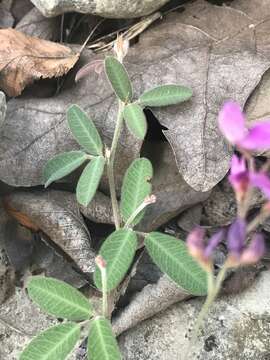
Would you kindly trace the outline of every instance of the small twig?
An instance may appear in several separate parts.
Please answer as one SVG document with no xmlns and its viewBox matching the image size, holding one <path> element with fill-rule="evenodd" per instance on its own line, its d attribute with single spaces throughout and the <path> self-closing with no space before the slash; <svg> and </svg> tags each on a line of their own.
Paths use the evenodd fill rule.
<svg viewBox="0 0 270 360">
<path fill-rule="evenodd" d="M 103 20 L 100 20 L 92 30 L 86 39 L 81 48 L 79 52 L 81 55 L 82 50 L 83 51 L 87 44 L 90 39 L 93 35 L 97 29 L 105 20 L 106 19 L 101 19 Z"/>
<path fill-rule="evenodd" d="M 63 43 L 64 39 L 63 32 L 64 34 L 64 20 L 65 18 L 63 13 L 61 17 L 60 33 L 60 43 Z"/>
<path fill-rule="evenodd" d="M 159 11 L 155 13 L 146 17 L 145 18 L 129 28 L 125 31 L 122 34 L 124 40 L 131 40 L 140 34 L 146 29 L 154 22 L 162 17 L 162 15 Z M 103 52 L 108 51 L 113 48 L 115 39 L 109 42 L 110 43 L 105 44 L 102 42 L 101 44 L 101 40 L 105 39 L 105 38 L 113 35 L 115 37 L 121 32 L 121 28 L 120 30 L 114 32 L 114 33 L 110 34 L 105 37 L 100 38 L 95 41 L 95 43 L 89 45 L 87 48 L 92 49 L 96 52 Z"/>
</svg>

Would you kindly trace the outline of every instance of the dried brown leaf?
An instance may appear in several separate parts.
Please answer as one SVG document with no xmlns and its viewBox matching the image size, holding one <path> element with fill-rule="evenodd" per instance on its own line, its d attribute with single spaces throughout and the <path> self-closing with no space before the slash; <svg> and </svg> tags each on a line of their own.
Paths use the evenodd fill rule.
<svg viewBox="0 0 270 360">
<path fill-rule="evenodd" d="M 58 191 L 52 191 L 40 192 L 37 191 L 33 192 L 17 192 L 9 195 L 8 202 L 11 207 L 24 214 L 56 245 L 56 251 L 61 249 L 60 255 L 66 253 L 69 258 L 73 260 L 82 271 L 89 272 L 93 272 L 95 265 L 94 259 L 95 254 L 91 247 L 91 238 L 87 228 L 77 206 L 73 195 L 66 192 Z"/>
<path fill-rule="evenodd" d="M 152 231 L 164 224 L 179 214 L 184 210 L 207 199 L 210 194 L 210 191 L 206 192 L 196 191 L 186 183 L 182 176 L 179 173 L 175 160 L 174 155 L 169 143 L 165 142 L 156 142 L 145 145 L 143 155 L 150 159 L 153 165 L 154 171 L 154 176 L 152 181 L 153 187 L 152 192 L 157 198 L 156 202 L 147 208 L 145 216 L 139 226 L 140 229 L 147 232 Z"/>
<path fill-rule="evenodd" d="M 25 227 L 34 231 L 38 231 L 39 229 L 39 227 L 35 224 L 32 221 L 27 215 L 19 211 L 10 205 L 8 198 L 5 198 L 3 202 L 4 208 L 7 213 L 13 218 L 17 220 L 19 223 Z"/>
<path fill-rule="evenodd" d="M 32 82 L 41 78 L 50 78 L 64 75 L 71 69 L 78 60 L 79 54 L 75 53 L 69 48 L 59 44 L 28 36 L 14 29 L 4 29 L 0 31 L 0 88 L 12 97 L 20 95 L 23 89 Z"/>
</svg>

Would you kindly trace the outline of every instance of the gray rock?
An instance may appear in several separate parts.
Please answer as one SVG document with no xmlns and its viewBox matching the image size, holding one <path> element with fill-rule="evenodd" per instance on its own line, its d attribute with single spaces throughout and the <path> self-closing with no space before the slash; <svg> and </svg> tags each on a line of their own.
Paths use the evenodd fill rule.
<svg viewBox="0 0 270 360">
<path fill-rule="evenodd" d="M 264 360 L 269 359 L 270 349 L 270 299 L 269 295 L 270 271 L 262 273 L 262 274 L 252 287 L 240 294 L 224 297 L 215 303 L 207 319 L 202 333 L 193 348 L 193 353 L 186 356 L 185 351 L 190 344 L 188 339 L 195 320 L 202 305 L 202 300 L 197 299 L 184 303 L 177 304 L 161 314 L 144 322 L 120 336 L 120 346 L 125 360 L 210 360 Z"/>
<path fill-rule="evenodd" d="M 233 190 L 226 176 L 214 189 L 213 189 L 210 196 L 203 204 L 203 210 L 202 221 L 204 225 L 206 225 L 218 227 L 228 225 L 233 221 L 237 213 L 237 206 L 235 200 L 235 196 Z M 265 199 L 261 192 L 256 189 L 252 194 L 250 201 L 250 210 L 258 209 L 265 201 Z"/>
<path fill-rule="evenodd" d="M 58 15 L 67 12 L 74 11 L 82 13 L 89 13 L 110 18 L 134 18 L 150 14 L 168 2 L 170 0 L 149 0 L 145 1 L 139 0 L 77 0 L 31 0 L 32 2 L 44 15 L 49 17 Z"/>
<path fill-rule="evenodd" d="M 14 360 L 18 360 L 18 355 L 33 337 L 46 328 L 57 323 L 57 320 L 40 311 L 38 307 L 31 302 L 25 291 L 18 288 L 13 296 L 4 304 L 0 308 L 0 359 Z"/>
<path fill-rule="evenodd" d="M 1 128 L 4 122 L 6 113 L 6 98 L 4 93 L 0 91 L 0 128 Z"/>
</svg>

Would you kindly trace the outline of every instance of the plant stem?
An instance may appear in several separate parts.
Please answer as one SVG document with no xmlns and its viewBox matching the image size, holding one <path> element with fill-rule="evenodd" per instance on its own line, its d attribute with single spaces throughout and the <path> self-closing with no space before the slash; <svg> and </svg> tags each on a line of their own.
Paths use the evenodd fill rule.
<svg viewBox="0 0 270 360">
<path fill-rule="evenodd" d="M 107 279 L 106 268 L 102 267 L 103 268 L 100 268 L 101 273 L 102 287 L 102 315 L 105 317 L 109 316 L 108 315 L 108 307 L 107 290 Z"/>
<path fill-rule="evenodd" d="M 118 113 L 115 129 L 113 138 L 109 157 L 108 161 L 107 172 L 109 184 L 111 198 L 113 214 L 116 229 L 119 229 L 121 224 L 120 215 L 117 197 L 116 192 L 115 180 L 114 175 L 114 168 L 115 156 L 118 143 L 122 128 L 123 122 L 123 115 L 122 115 L 124 103 L 120 101 L 119 100 Z"/>
<path fill-rule="evenodd" d="M 218 295 L 220 290 L 227 271 L 227 267 L 226 263 L 225 263 L 217 276 L 216 280 L 215 282 L 213 272 L 208 272 L 208 294 L 205 302 L 198 316 L 191 340 L 191 348 L 195 342 L 195 340 L 206 316 L 211 306 L 215 300 Z"/>
</svg>

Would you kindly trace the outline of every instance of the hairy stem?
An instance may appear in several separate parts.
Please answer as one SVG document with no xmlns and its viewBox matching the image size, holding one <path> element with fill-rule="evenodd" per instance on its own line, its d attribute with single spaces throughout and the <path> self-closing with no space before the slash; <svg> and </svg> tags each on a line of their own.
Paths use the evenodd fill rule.
<svg viewBox="0 0 270 360">
<path fill-rule="evenodd" d="M 113 138 L 109 157 L 108 161 L 107 172 L 109 184 L 111 200 L 112 204 L 113 215 L 116 229 L 119 229 L 121 224 L 120 215 L 116 191 L 114 172 L 114 168 L 115 156 L 119 139 L 121 132 L 123 124 L 123 114 L 122 116 L 123 108 L 124 104 L 120 101 L 119 100 L 118 114 L 115 129 Z"/>
<path fill-rule="evenodd" d="M 101 273 L 102 287 L 102 315 L 105 317 L 109 316 L 108 315 L 108 306 L 107 289 L 107 277 L 106 268 L 102 267 L 104 268 L 100 268 Z"/>
</svg>

